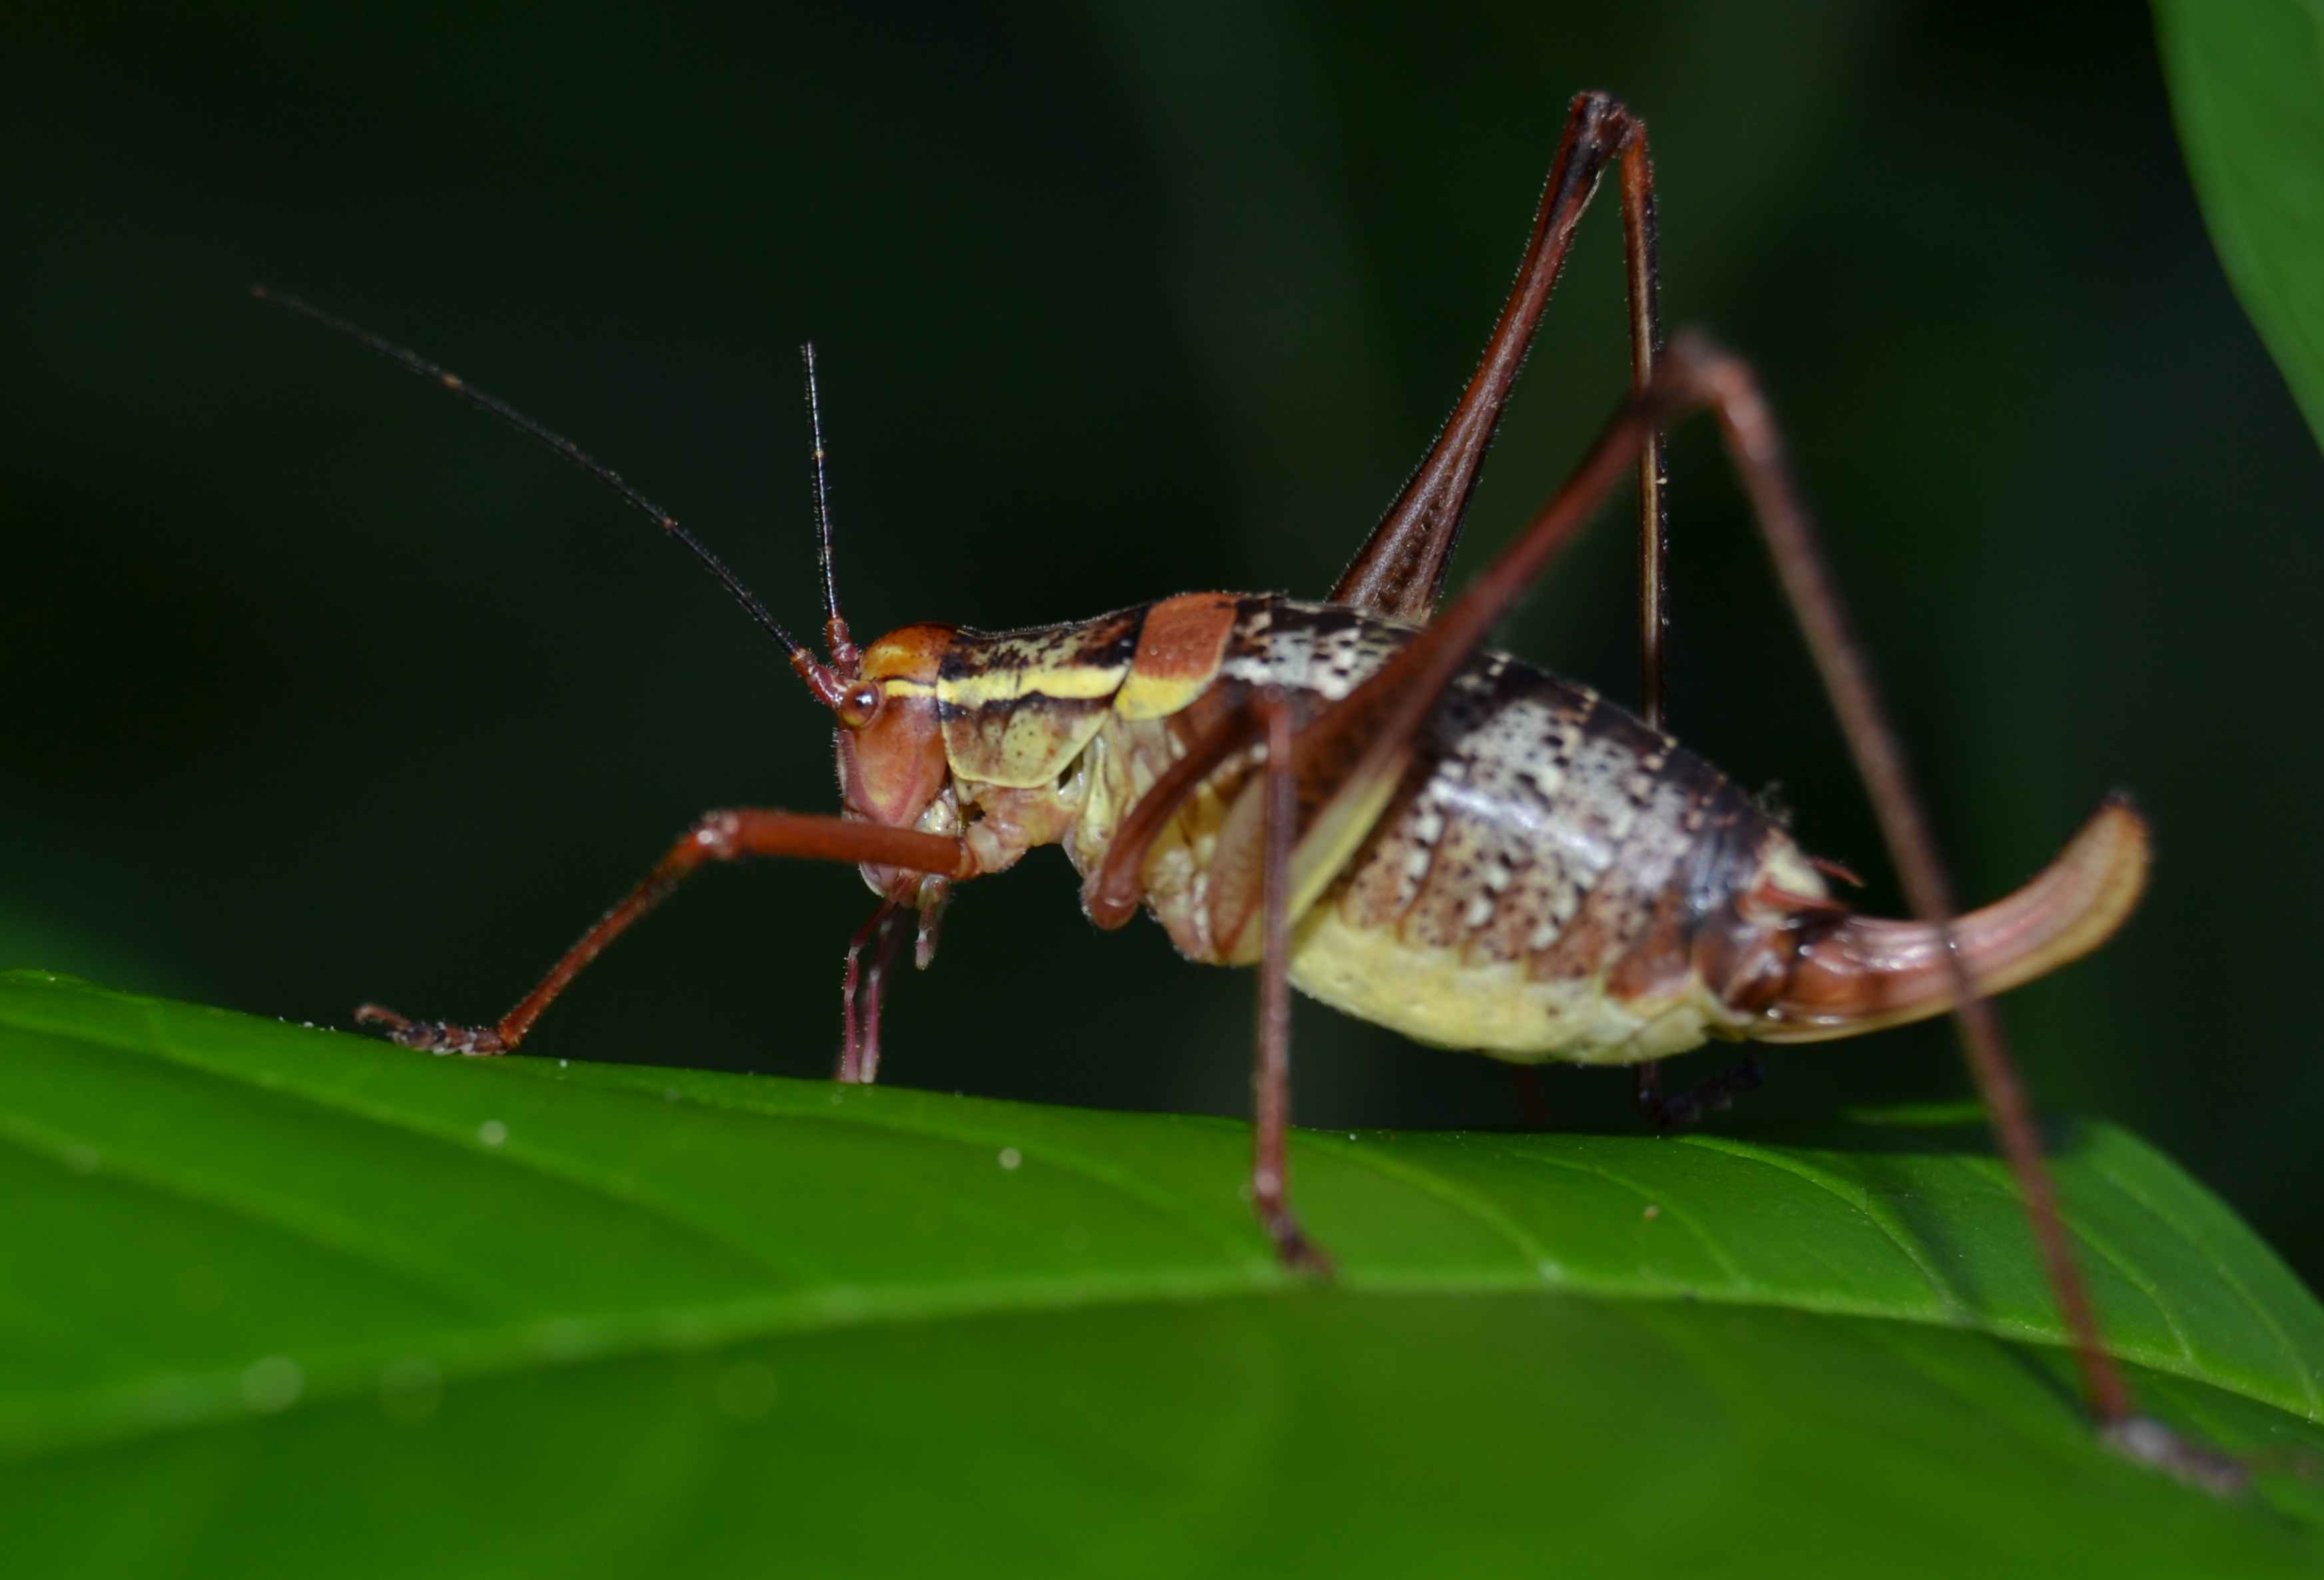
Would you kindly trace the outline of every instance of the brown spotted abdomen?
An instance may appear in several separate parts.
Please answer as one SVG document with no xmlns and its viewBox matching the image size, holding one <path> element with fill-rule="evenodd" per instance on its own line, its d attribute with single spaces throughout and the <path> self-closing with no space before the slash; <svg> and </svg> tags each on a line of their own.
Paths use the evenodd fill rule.
<svg viewBox="0 0 2324 1580">
<path fill-rule="evenodd" d="M 1311 994 L 1424 1041 L 1527 1061 L 1636 1062 L 1747 1032 L 1757 1015 L 1750 978 L 1766 923 L 1744 916 L 1745 897 L 1766 885 L 1803 898 L 1821 898 L 1825 886 L 1786 834 L 1725 776 L 1591 692 L 1490 653 L 1465 671 L 1431 720 L 1427 749 L 1342 880 L 1305 920 L 1292 975 Z"/>
<path fill-rule="evenodd" d="M 1521 1061 L 1633 1062 L 1749 1033 L 1791 954 L 1788 918 L 1759 914 L 1748 896 L 1777 889 L 1796 901 L 1822 899 L 1826 886 L 1785 832 L 1719 771 L 1591 691 L 1489 652 L 1471 662 L 1440 703 L 1397 796 L 1332 888 L 1297 922 L 1290 977 L 1309 995 L 1422 1041 Z M 1221 680 L 1229 686 L 1266 684 L 1309 692 L 1320 706 L 1350 690 L 1407 638 L 1406 628 L 1331 606 L 1255 599 L 1225 657 Z M 1230 763 L 1157 849 L 1146 869 L 1148 905 L 1192 958 L 1222 959 L 1204 926 L 1206 841 L 1249 763 Z M 1105 806 L 1125 804 L 1168 763 L 1167 729 L 1161 721 L 1139 730 L 1109 729 L 1093 767 L 1113 782 L 1083 841 L 1102 841 Z"/>
</svg>

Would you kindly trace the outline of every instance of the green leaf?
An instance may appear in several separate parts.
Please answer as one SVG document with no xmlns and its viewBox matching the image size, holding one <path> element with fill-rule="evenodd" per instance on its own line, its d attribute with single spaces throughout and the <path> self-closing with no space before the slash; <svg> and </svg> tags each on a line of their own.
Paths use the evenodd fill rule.
<svg viewBox="0 0 2324 1580">
<path fill-rule="evenodd" d="M 1280 1274 L 1240 1198 L 1249 1134 L 1232 1121 L 1038 1107 L 917 1092 L 542 1060 L 438 1061 L 344 1035 L 18 974 L 0 992 L 0 1521 L 15 1574 L 1465 1574 L 1558 1566 L 1589 1574 L 2316 1574 L 2324 1548 L 2324 1486 L 2269 1473 L 2242 1502 L 2215 1501 L 2101 1449 L 2085 1426 L 2011 1188 L 1976 1127 L 1955 1116 L 1879 1115 L 1773 1139 L 1301 1132 L 1293 1147 L 1297 1200 L 1343 1272 L 1326 1288 Z M 2218 1201 L 2129 1135 L 2086 1123 L 2054 1137 L 2059 1187 L 2110 1340 L 2151 1412 L 2268 1465 L 2324 1463 L 2324 1310 Z"/>
<path fill-rule="evenodd" d="M 2319 441 L 2324 443 L 2324 0 L 2154 0 L 2162 54 L 2182 144 L 2209 229 L 2237 296 L 2268 346 Z"/>
</svg>

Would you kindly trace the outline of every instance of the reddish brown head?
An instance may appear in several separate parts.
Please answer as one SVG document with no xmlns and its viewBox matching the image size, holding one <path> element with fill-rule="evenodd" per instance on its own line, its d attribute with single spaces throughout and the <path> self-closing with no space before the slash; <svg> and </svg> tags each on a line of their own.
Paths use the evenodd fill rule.
<svg viewBox="0 0 2324 1580">
<path fill-rule="evenodd" d="M 939 666 L 955 632 L 948 625 L 921 624 L 906 627 L 880 638 L 861 653 L 853 680 L 844 683 L 832 705 L 837 722 L 837 760 L 844 807 L 849 815 L 896 826 L 913 826 L 944 787 L 948 771 L 937 708 L 936 684 Z"/>
</svg>

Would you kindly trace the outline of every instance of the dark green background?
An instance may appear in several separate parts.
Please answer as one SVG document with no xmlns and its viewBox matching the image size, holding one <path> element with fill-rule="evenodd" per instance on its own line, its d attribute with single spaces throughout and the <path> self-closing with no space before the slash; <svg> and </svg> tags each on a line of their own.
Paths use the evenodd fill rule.
<svg viewBox="0 0 2324 1580">
<path fill-rule="evenodd" d="M 1649 118 L 1663 188 L 1666 308 L 1748 353 L 1770 383 L 1969 893 L 1987 896 L 2042 862 L 2107 785 L 2133 786 L 2159 826 L 2156 886 L 2129 934 L 2092 962 L 2015 997 L 2008 1018 L 2043 1104 L 2112 1115 L 2181 1156 L 2317 1278 L 2324 1219 L 2310 1163 L 2324 1083 L 2309 1028 L 2323 857 L 2310 809 L 2322 763 L 2309 696 L 2324 465 L 2218 273 L 2186 186 L 2143 11 L 2124 5 L 1531 4 L 787 10 L 741 23 L 470 5 L 385 15 L 38 8 L 0 24 L 0 293 L 10 313 L 0 458 L 9 525 L 0 578 L 0 960 L 323 1022 L 371 996 L 422 1014 L 489 1017 L 696 812 L 719 804 L 832 804 L 826 726 L 768 646 L 684 558 L 558 463 L 443 396 L 242 295 L 263 278 L 403 336 L 598 451 L 713 541 L 788 619 L 812 623 L 804 429 L 793 346 L 822 345 L 845 592 L 860 631 L 929 617 L 995 626 L 1059 620 L 1199 585 L 1321 592 L 1422 448 L 1482 343 L 1572 90 L 1611 87 Z M 1176 964 L 1157 929 L 1091 932 L 1058 858 L 964 896 L 936 973 L 894 995 L 889 1074 L 900 1083 L 1077 1102 L 1239 1110 L 1245 1084 L 1250 980 Z M 829 1061 L 840 945 L 870 901 L 852 873 L 797 868 L 715 875 L 605 961 L 541 1029 L 540 1053 L 808 1071 Z M 1811 845 L 1872 871 L 1884 864 L 1812 680 L 1705 433 L 1679 443 L 1674 714 L 1681 732 L 1748 783 L 1779 780 Z M 1618 226 L 1593 217 L 1478 500 L 1467 569 L 1545 493 L 1622 387 Z M 1508 1121 L 1501 1071 L 1308 1010 L 1298 1027 L 1302 1117 L 1406 1125 Z M 1507 636 L 1518 651 L 1629 693 L 1626 547 L 1616 528 L 1572 556 Z M 1731 1121 L 1963 1087 L 1939 1030 L 1779 1055 L 1773 1088 Z M 1570 1124 L 1625 1124 L 1623 1076 L 1554 1071 L 1550 1096 Z"/>
</svg>

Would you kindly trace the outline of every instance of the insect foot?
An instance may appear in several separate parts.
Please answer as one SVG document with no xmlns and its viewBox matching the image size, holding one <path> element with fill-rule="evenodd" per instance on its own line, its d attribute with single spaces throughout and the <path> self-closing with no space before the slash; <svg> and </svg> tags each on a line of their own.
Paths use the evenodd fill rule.
<svg viewBox="0 0 2324 1580">
<path fill-rule="evenodd" d="M 1336 1276 L 1336 1268 L 1329 1256 L 1295 1227 L 1288 1235 L 1277 1242 L 1279 1259 L 1289 1272 L 1326 1282 Z"/>
<path fill-rule="evenodd" d="M 1306 1236 L 1288 1212 L 1264 1216 L 1264 1225 L 1274 1244 L 1280 1262 L 1287 1271 L 1320 1281 L 1328 1281 L 1335 1276 L 1336 1269 L 1329 1255 Z"/>
<path fill-rule="evenodd" d="M 2133 1414 L 2107 1424 L 2102 1429 L 2103 1440 L 2116 1451 L 2138 1463 L 2158 1469 L 2188 1485 L 2221 1498 L 2240 1496 L 2248 1490 L 2250 1472 L 2240 1460 L 2182 1437 L 2153 1418 Z"/>
<path fill-rule="evenodd" d="M 354 1018 L 358 1024 L 383 1026 L 389 1040 L 403 1047 L 445 1054 L 470 1056 L 494 1056 L 505 1052 L 505 1043 L 493 1028 L 459 1025 L 445 1022 L 415 1022 L 381 1005 L 364 1004 L 355 1010 Z"/>
</svg>

